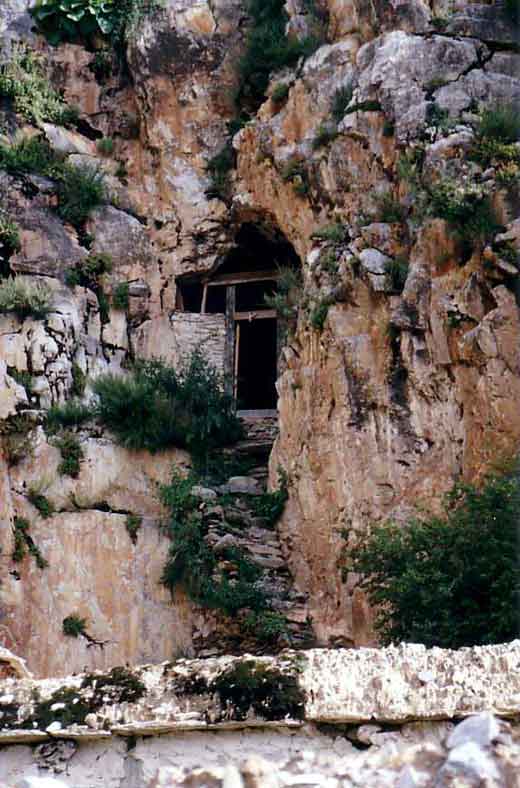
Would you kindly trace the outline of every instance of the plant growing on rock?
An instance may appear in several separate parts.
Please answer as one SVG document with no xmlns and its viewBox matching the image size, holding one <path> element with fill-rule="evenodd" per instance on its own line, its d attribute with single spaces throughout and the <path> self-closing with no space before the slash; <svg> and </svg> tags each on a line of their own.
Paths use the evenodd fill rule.
<svg viewBox="0 0 520 788">
<path fill-rule="evenodd" d="M 62 623 L 62 631 L 65 636 L 76 638 L 86 633 L 87 619 L 83 618 L 76 614 L 71 614 L 64 619 Z"/>
<path fill-rule="evenodd" d="M 278 268 L 277 288 L 275 294 L 265 294 L 264 301 L 269 308 L 274 309 L 279 317 L 290 322 L 294 322 L 297 316 L 299 303 L 301 299 L 303 287 L 301 271 L 288 266 Z"/>
<path fill-rule="evenodd" d="M 338 131 L 336 125 L 333 124 L 321 123 L 318 129 L 312 143 L 313 150 L 317 150 L 328 145 L 338 137 Z"/>
<path fill-rule="evenodd" d="M 115 287 L 112 299 L 112 303 L 114 308 L 118 310 L 124 311 L 128 310 L 129 304 L 129 282 L 120 282 Z"/>
<path fill-rule="evenodd" d="M 340 123 L 347 112 L 347 108 L 351 101 L 353 96 L 353 89 L 350 83 L 337 89 L 333 97 L 331 107 L 331 113 L 333 118 L 336 123 Z"/>
<path fill-rule="evenodd" d="M 66 432 L 60 437 L 55 440 L 55 445 L 60 451 L 62 459 L 58 467 L 58 472 L 62 475 L 66 475 L 76 479 L 79 475 L 81 462 L 84 458 L 84 453 L 78 438 L 70 432 Z"/>
<path fill-rule="evenodd" d="M 37 485 L 29 487 L 27 498 L 32 505 L 37 509 L 42 518 L 47 519 L 53 516 L 55 512 L 55 508 L 53 504 L 41 491 L 41 487 Z"/>
<path fill-rule="evenodd" d="M 0 314 L 14 314 L 21 320 L 31 317 L 35 319 L 44 319 L 48 314 L 51 308 L 51 301 L 52 293 L 46 285 L 38 283 L 34 284 L 17 278 L 11 278 L 0 283 Z"/>
<path fill-rule="evenodd" d="M 491 238 L 500 229 L 488 195 L 486 194 L 484 186 L 471 183 L 460 183 L 448 178 L 443 178 L 429 188 L 430 210 L 432 214 L 447 221 L 460 239 L 469 242 L 484 241 Z"/>
<path fill-rule="evenodd" d="M 290 84 L 283 82 L 281 82 L 276 84 L 271 94 L 271 100 L 275 105 L 280 105 L 286 101 L 288 97 L 290 89 Z"/>
<path fill-rule="evenodd" d="M 312 238 L 320 240 L 329 241 L 333 243 L 341 243 L 345 241 L 347 236 L 347 230 L 346 226 L 339 222 L 335 222 L 324 226 L 315 231 L 312 235 Z"/>
<path fill-rule="evenodd" d="M 45 427 L 48 433 L 51 434 L 58 432 L 62 427 L 66 429 L 74 426 L 78 426 L 91 419 L 95 415 L 92 407 L 86 405 L 75 399 L 71 399 L 62 405 L 54 405 L 50 407 L 46 414 Z"/>
<path fill-rule="evenodd" d="M 405 258 L 401 257 L 397 257 L 388 261 L 385 266 L 385 271 L 390 285 L 395 292 L 401 293 L 404 288 L 408 274 L 409 266 L 409 261 Z"/>
<path fill-rule="evenodd" d="M 7 260 L 12 254 L 20 249 L 20 238 L 18 226 L 5 210 L 0 209 L 0 259 Z"/>
<path fill-rule="evenodd" d="M 282 514 L 288 499 L 288 478 L 287 474 L 283 468 L 278 467 L 278 488 L 272 492 L 267 492 L 253 498 L 252 503 L 253 510 L 256 515 L 265 519 L 266 523 L 269 527 L 273 527 Z"/>
<path fill-rule="evenodd" d="M 520 568 L 518 562 L 518 515 L 520 500 L 517 468 L 489 475 L 479 486 L 457 483 L 446 498 L 443 516 L 418 517 L 405 525 L 389 524 L 377 525 L 352 553 L 351 569 L 363 575 L 362 587 L 367 591 L 371 602 L 378 610 L 376 625 L 384 643 L 405 641 L 448 648 L 506 642 L 519 636 L 518 601 L 520 590 Z"/>
<path fill-rule="evenodd" d="M 83 224 L 93 209 L 107 201 L 107 194 L 104 182 L 104 177 L 101 172 L 89 166 L 76 166 L 64 165 L 57 178 L 58 182 L 57 190 L 58 198 L 58 213 L 62 220 L 71 224 L 77 228 Z"/>
<path fill-rule="evenodd" d="M 126 518 L 125 525 L 127 531 L 133 544 L 135 545 L 137 544 L 138 534 L 142 524 L 142 517 L 133 513 L 129 513 Z"/>
<path fill-rule="evenodd" d="M 26 519 L 19 517 L 15 517 L 13 526 L 14 546 L 12 556 L 12 560 L 16 562 L 21 562 L 28 553 L 34 557 L 37 567 L 42 570 L 48 567 L 48 563 L 41 553 L 38 547 L 30 535 L 30 524 Z"/>
</svg>

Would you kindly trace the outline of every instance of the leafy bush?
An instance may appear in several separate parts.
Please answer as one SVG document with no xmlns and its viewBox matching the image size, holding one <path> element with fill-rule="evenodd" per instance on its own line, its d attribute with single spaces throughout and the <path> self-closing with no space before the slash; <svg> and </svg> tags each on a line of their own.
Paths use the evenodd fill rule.
<svg viewBox="0 0 520 788">
<path fill-rule="evenodd" d="M 287 83 L 281 82 L 276 84 L 271 94 L 271 99 L 274 104 L 281 104 L 286 101 L 288 97 L 290 89 L 290 85 Z"/>
<path fill-rule="evenodd" d="M 323 226 L 314 232 L 312 236 L 315 239 L 324 240 L 336 243 L 342 243 L 347 238 L 347 228 L 342 224 L 336 221 L 335 223 Z"/>
<path fill-rule="evenodd" d="M 239 103 L 249 105 L 253 111 L 264 100 L 271 72 L 296 63 L 301 56 L 309 56 L 320 44 L 316 38 L 310 37 L 303 41 L 288 40 L 285 34 L 288 18 L 285 8 L 284 0 L 250 0 L 249 11 L 252 18 L 252 25 L 247 38 L 246 51 L 240 63 L 240 84 L 237 97 Z"/>
<path fill-rule="evenodd" d="M 317 150 L 322 147 L 326 146 L 339 136 L 336 125 L 324 123 L 320 125 L 314 138 L 312 144 L 313 150 Z"/>
<path fill-rule="evenodd" d="M 62 220 L 71 224 L 76 228 L 82 225 L 88 217 L 91 211 L 106 201 L 107 197 L 103 173 L 89 166 L 76 166 L 64 165 L 58 179 L 58 206 L 57 211 Z"/>
<path fill-rule="evenodd" d="M 112 301 L 114 308 L 118 310 L 125 311 L 128 309 L 129 303 L 129 286 L 128 282 L 122 282 L 117 284 L 114 290 Z"/>
<path fill-rule="evenodd" d="M 62 630 L 64 635 L 76 638 L 86 633 L 87 619 L 83 618 L 76 614 L 72 614 L 64 619 L 62 623 Z"/>
<path fill-rule="evenodd" d="M 30 487 L 28 493 L 27 497 L 29 501 L 38 511 L 41 517 L 45 519 L 52 517 L 55 512 L 55 508 L 52 502 L 36 487 Z"/>
<path fill-rule="evenodd" d="M 63 41 L 87 41 L 100 34 L 106 36 L 116 45 L 120 45 L 141 19 L 141 18 L 159 5 L 155 0 L 38 0 L 31 12 L 40 30 L 51 44 L 56 45 Z"/>
<path fill-rule="evenodd" d="M 259 640 L 266 643 L 274 643 L 282 636 L 288 636 L 288 628 L 287 619 L 280 613 L 273 611 L 263 611 L 259 613 L 249 613 L 244 622 L 245 628 Z"/>
<path fill-rule="evenodd" d="M 58 472 L 62 475 L 67 475 L 73 478 L 78 478 L 80 470 L 80 464 L 84 457 L 84 453 L 80 443 L 77 437 L 71 433 L 64 433 L 61 437 L 57 438 L 54 445 L 60 450 L 62 460 L 58 467 Z"/>
<path fill-rule="evenodd" d="M 520 567 L 518 561 L 518 516 L 520 501 L 518 480 L 516 472 L 490 475 L 480 486 L 457 484 L 447 497 L 443 517 L 425 517 L 410 521 L 406 527 L 389 524 L 376 526 L 366 540 L 352 554 L 352 569 L 365 575 L 362 586 L 367 590 L 372 604 L 378 606 L 377 627 L 385 643 L 405 641 L 449 648 L 510 641 L 519 635 L 518 608 L 520 585 Z"/>
<path fill-rule="evenodd" d="M 430 208 L 432 214 L 447 221 L 461 240 L 472 242 L 479 240 L 483 241 L 492 237 L 500 228 L 497 222 L 491 203 L 482 186 L 470 183 L 463 185 L 445 177 L 429 188 Z"/>
<path fill-rule="evenodd" d="M 110 137 L 103 137 L 97 141 L 96 145 L 98 152 L 105 156 L 110 156 L 113 154 L 115 145 L 114 140 Z"/>
<path fill-rule="evenodd" d="M 293 321 L 297 318 L 298 307 L 302 293 L 302 282 L 301 271 L 287 266 L 278 268 L 277 290 L 273 295 L 267 294 L 264 297 L 265 304 L 270 308 L 276 310 L 278 316 L 287 321 Z"/>
<path fill-rule="evenodd" d="M 133 544 L 135 545 L 137 544 L 138 534 L 142 524 L 142 517 L 133 513 L 129 513 L 126 518 L 125 525 L 128 533 Z"/>
<path fill-rule="evenodd" d="M 66 283 L 69 287 L 80 286 L 87 287 L 96 291 L 99 286 L 99 280 L 101 276 L 111 271 L 113 265 L 111 256 L 105 253 L 94 253 L 89 255 L 78 263 L 72 268 L 67 269 L 65 276 Z"/>
<path fill-rule="evenodd" d="M 520 113 L 514 105 L 500 105 L 493 108 L 486 109 L 482 112 L 478 131 L 481 138 L 503 143 L 513 143 L 520 139 Z"/>
<path fill-rule="evenodd" d="M 288 478 L 286 473 L 282 468 L 278 468 L 278 489 L 272 492 L 267 492 L 253 498 L 251 502 L 254 513 L 259 517 L 265 518 L 267 527 L 273 527 L 284 511 L 285 505 L 288 498 Z"/>
<path fill-rule="evenodd" d="M 134 449 L 147 449 L 153 452 L 171 446 L 188 448 L 197 464 L 204 465 L 210 452 L 217 447 L 231 444 L 242 436 L 242 425 L 234 414 L 232 399 L 223 393 L 222 381 L 216 372 L 205 360 L 200 352 L 194 352 L 183 369 L 178 373 L 160 361 L 141 362 L 135 366 L 131 374 L 125 378 L 107 374 L 95 380 L 94 389 L 98 399 L 97 414 L 106 426 L 112 430 L 123 446 Z"/>
<path fill-rule="evenodd" d="M 63 428 L 67 429 L 71 427 L 80 425 L 92 418 L 94 414 L 92 408 L 74 399 L 67 401 L 64 405 L 52 405 L 47 412 L 45 425 L 48 433 L 54 433 Z"/>
<path fill-rule="evenodd" d="M 77 120 L 78 110 L 68 106 L 59 94 L 51 86 L 45 74 L 41 60 L 35 53 L 20 46 L 13 49 L 9 61 L 0 66 L 0 96 L 5 96 L 12 101 L 13 109 L 28 121 L 38 124 L 44 121 L 48 121 L 60 125 L 74 125 Z"/>
<path fill-rule="evenodd" d="M 324 327 L 332 301 L 329 297 L 323 297 L 312 308 L 310 315 L 310 322 L 312 327 L 316 330 L 321 332 Z"/>
<path fill-rule="evenodd" d="M 343 119 L 347 111 L 347 108 L 352 99 L 353 93 L 352 85 L 348 84 L 336 90 L 332 100 L 331 111 L 332 116 L 336 123 L 340 123 Z"/>
<path fill-rule="evenodd" d="M 387 262 L 385 266 L 385 272 L 392 289 L 399 293 L 403 291 L 408 274 L 409 267 L 409 263 L 407 259 L 400 257 L 398 257 Z"/>
<path fill-rule="evenodd" d="M 62 161 L 54 152 L 48 143 L 40 137 L 23 137 L 10 146 L 0 144 L 0 168 L 12 174 L 34 173 L 50 177 L 54 177 L 59 169 L 63 165 Z"/>
<path fill-rule="evenodd" d="M 48 567 L 48 563 L 41 553 L 38 547 L 35 543 L 30 534 L 30 524 L 25 518 L 15 517 L 13 526 L 14 546 L 12 556 L 12 560 L 18 563 L 22 561 L 28 553 L 34 557 L 37 567 L 42 570 Z"/>
<path fill-rule="evenodd" d="M 33 284 L 15 278 L 11 278 L 0 283 L 0 314 L 14 313 L 21 321 L 30 316 L 36 319 L 44 319 L 50 311 L 50 305 L 52 294 L 49 288 L 43 284 Z"/>
<path fill-rule="evenodd" d="M 212 683 L 210 691 L 218 693 L 222 708 L 232 708 L 234 719 L 245 720 L 251 709 L 258 716 L 267 720 L 302 719 L 304 714 L 305 696 L 298 683 L 296 676 L 281 671 L 275 667 L 250 660 L 237 662 L 217 676 Z"/>
</svg>

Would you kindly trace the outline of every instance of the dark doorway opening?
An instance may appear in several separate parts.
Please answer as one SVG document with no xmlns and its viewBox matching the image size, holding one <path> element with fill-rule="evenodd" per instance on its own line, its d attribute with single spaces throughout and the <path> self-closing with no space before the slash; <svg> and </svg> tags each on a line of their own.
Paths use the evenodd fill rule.
<svg viewBox="0 0 520 788">
<path fill-rule="evenodd" d="M 277 371 L 277 319 L 264 318 L 266 319 L 241 320 L 236 322 L 235 362 L 236 374 L 235 380 L 237 405 L 239 410 L 270 410 L 276 408 L 277 400 L 276 385 Z"/>
</svg>

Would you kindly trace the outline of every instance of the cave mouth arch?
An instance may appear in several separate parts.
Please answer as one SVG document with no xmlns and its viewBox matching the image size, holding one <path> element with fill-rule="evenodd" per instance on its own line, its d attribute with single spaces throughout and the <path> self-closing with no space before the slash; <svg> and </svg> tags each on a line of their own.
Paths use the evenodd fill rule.
<svg viewBox="0 0 520 788">
<path fill-rule="evenodd" d="M 280 269 L 288 267 L 299 269 L 301 262 L 294 248 L 280 231 L 246 221 L 238 228 L 233 246 L 210 273 L 183 276 L 177 279 L 178 309 L 185 312 L 197 313 L 202 316 L 221 315 L 225 318 L 224 363 L 224 379 L 227 392 L 233 396 L 239 413 L 248 414 L 275 411 L 277 406 L 276 380 L 278 376 L 281 346 L 284 333 L 279 316 L 265 300 L 276 293 Z"/>
</svg>

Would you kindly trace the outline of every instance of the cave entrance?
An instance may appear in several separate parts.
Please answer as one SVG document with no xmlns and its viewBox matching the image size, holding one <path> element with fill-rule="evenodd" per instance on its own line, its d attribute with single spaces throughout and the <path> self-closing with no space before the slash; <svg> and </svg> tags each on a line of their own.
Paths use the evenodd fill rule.
<svg viewBox="0 0 520 788">
<path fill-rule="evenodd" d="M 202 321 L 208 316 L 222 315 L 225 320 L 225 339 L 223 349 L 226 390 L 234 397 L 238 413 L 251 415 L 275 411 L 277 404 L 276 383 L 283 330 L 276 312 L 269 303 L 269 297 L 276 293 L 280 270 L 285 267 L 299 267 L 300 261 L 291 244 L 279 233 L 266 231 L 253 224 L 244 224 L 237 233 L 235 245 L 212 274 L 201 277 L 185 277 L 177 279 L 178 309 L 186 312 L 199 313 Z"/>
</svg>

